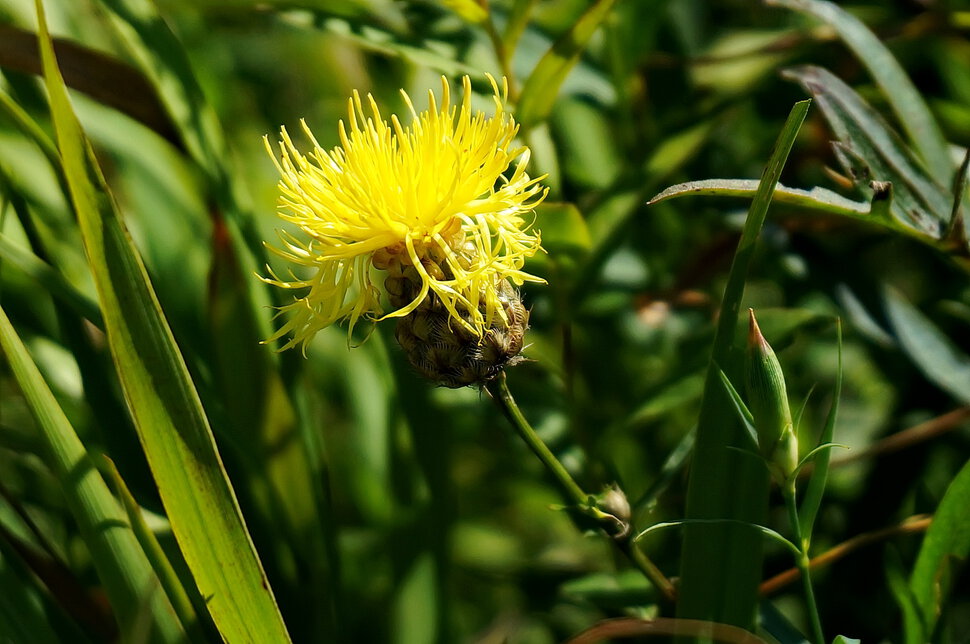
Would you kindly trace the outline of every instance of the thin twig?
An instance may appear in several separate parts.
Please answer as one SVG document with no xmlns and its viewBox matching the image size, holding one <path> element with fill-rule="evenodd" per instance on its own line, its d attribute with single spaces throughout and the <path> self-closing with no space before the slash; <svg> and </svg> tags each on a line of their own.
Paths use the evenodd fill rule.
<svg viewBox="0 0 970 644">
<path fill-rule="evenodd" d="M 860 460 L 872 458 L 899 451 L 939 436 L 960 426 L 970 418 L 970 406 L 963 406 L 888 436 L 863 449 L 838 456 L 833 455 L 830 464 L 830 468 L 845 466 Z M 800 478 L 810 475 L 814 467 L 809 462 L 799 473 Z"/>
<path fill-rule="evenodd" d="M 899 535 L 925 531 L 929 526 L 932 520 L 932 516 L 922 515 L 913 515 L 897 525 L 871 532 L 860 534 L 846 541 L 811 559 L 809 563 L 809 569 L 816 569 L 829 564 L 864 546 L 874 543 Z M 759 588 L 760 594 L 767 596 L 776 592 L 799 578 L 801 572 L 796 568 L 791 568 L 763 582 Z"/>
</svg>

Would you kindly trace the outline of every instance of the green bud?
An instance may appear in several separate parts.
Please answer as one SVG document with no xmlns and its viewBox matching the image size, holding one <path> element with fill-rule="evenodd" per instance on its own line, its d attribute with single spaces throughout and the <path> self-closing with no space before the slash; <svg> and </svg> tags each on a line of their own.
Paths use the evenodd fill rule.
<svg viewBox="0 0 970 644">
<path fill-rule="evenodd" d="M 791 415 L 783 371 L 774 351 L 764 338 L 756 321 L 753 310 L 749 309 L 749 331 L 745 373 L 745 383 L 749 409 L 753 417 L 761 453 L 768 461 L 773 473 L 785 481 L 794 471 L 798 462 L 798 446 Z"/>
</svg>

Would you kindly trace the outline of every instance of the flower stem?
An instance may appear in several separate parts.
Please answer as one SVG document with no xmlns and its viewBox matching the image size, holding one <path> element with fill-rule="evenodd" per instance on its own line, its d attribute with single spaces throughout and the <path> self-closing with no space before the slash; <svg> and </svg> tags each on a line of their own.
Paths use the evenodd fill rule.
<svg viewBox="0 0 970 644">
<path fill-rule="evenodd" d="M 570 503 L 581 506 L 589 503 L 589 495 L 585 493 L 568 472 L 565 467 L 536 433 L 522 413 L 507 386 L 506 376 L 503 372 L 485 386 L 519 435 L 552 475 L 559 487 Z"/>
<path fill-rule="evenodd" d="M 810 575 L 810 563 L 809 554 L 810 536 L 803 536 L 799 519 L 794 484 L 794 479 L 787 484 L 782 486 L 782 494 L 787 509 L 792 530 L 800 553 L 796 561 L 796 565 L 801 574 L 801 578 L 813 634 L 813 641 L 817 644 L 824 644 L 825 641 Z"/>
<path fill-rule="evenodd" d="M 593 510 L 587 516 L 599 515 L 598 522 L 616 546 L 654 585 L 668 601 L 673 601 L 677 594 L 673 585 L 653 562 L 632 541 L 633 532 L 627 522 L 596 508 L 594 497 L 583 491 L 563 465 L 542 440 L 524 417 L 507 386 L 506 377 L 504 371 L 494 379 L 485 385 L 486 390 L 497 404 L 518 434 L 543 464 L 554 479 L 569 503 L 581 510 Z M 624 523 L 623 529 L 617 530 L 617 522 Z"/>
</svg>

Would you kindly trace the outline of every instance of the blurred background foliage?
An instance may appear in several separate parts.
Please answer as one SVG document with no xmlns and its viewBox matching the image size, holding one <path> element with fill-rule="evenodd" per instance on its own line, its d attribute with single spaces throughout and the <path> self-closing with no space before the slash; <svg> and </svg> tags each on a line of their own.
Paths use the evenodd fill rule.
<svg viewBox="0 0 970 644">
<path fill-rule="evenodd" d="M 491 27 L 463 2 L 327 1 L 50 0 L 47 16 L 68 84 L 88 89 L 70 94 L 192 375 L 287 627 L 296 642 L 550 642 L 562 640 L 607 617 L 656 615 L 658 600 L 650 586 L 600 539 L 582 535 L 554 505 L 562 500 L 482 392 L 436 389 L 414 377 L 386 328 L 348 345 L 345 328 L 326 329 L 306 352 L 277 355 L 255 343 L 271 329 L 273 295 L 252 276 L 268 259 L 258 240 L 275 240 L 276 175 L 261 138 L 306 119 L 324 148 L 334 145 L 351 91 L 371 92 L 386 115 L 407 111 L 397 89 L 407 89 L 419 110 L 440 76 L 470 75 L 488 110 L 486 73 L 510 75 L 519 90 L 548 49 L 593 4 L 607 12 L 558 90 L 547 118 L 533 105 L 524 139 L 534 150 L 532 174 L 549 173 L 550 199 L 537 216 L 547 251 L 530 268 L 550 281 L 523 291 L 532 312 L 526 362 L 509 371 L 509 383 L 526 415 L 587 490 L 616 481 L 634 504 L 635 527 L 683 517 L 689 448 L 720 298 L 746 205 L 729 199 L 687 198 L 646 206 L 649 198 L 672 183 L 713 177 L 757 179 L 788 109 L 806 93 L 778 71 L 806 63 L 828 68 L 894 123 L 883 94 L 830 27 L 801 14 L 744 0 L 677 1 L 491 0 Z M 969 454 L 970 284 L 965 263 L 927 244 L 857 221 L 776 204 L 769 215 L 743 305 L 757 308 L 765 335 L 779 351 L 796 409 L 816 384 L 799 426 L 809 444 L 825 419 L 836 369 L 834 315 L 846 321 L 844 391 L 835 436 L 856 460 L 834 468 L 816 534 L 817 552 L 934 509 Z M 48 160 L 5 112 L 0 113 L 0 294 L 6 311 L 88 451 L 110 455 L 179 570 L 179 558 L 96 319 L 94 286 L 71 209 Z M 5 368 L 0 374 L 0 640 L 33 631 L 38 642 L 109 638 L 112 624 L 92 564 L 53 476 L 37 456 L 36 429 L 16 383 Z M 952 145 L 970 146 L 970 9 L 958 1 L 854 2 L 847 7 L 883 40 L 916 84 Z M 909 574 L 922 536 L 895 534 L 821 569 L 815 576 L 823 624 L 864 641 L 901 641 L 901 619 L 890 581 Z M 20 37 L 37 29 L 32 2 L 0 0 L 0 86 L 44 131 L 52 132 L 34 44 Z M 836 137 L 814 106 L 781 178 L 787 187 L 825 187 L 851 196 L 829 142 Z M 957 581 L 939 637 L 953 642 L 970 638 L 970 586 Z M 649 537 L 643 547 L 666 574 L 677 576 L 681 538 L 669 530 Z M 771 618 L 804 627 L 801 597 L 794 583 L 772 594 Z M 769 545 L 765 578 L 790 567 L 790 554 Z M 57 270 L 31 273 L 25 250 Z M 768 524 L 782 529 L 785 515 L 774 501 Z M 928 420 L 903 442 L 882 442 Z M 496 53 L 496 38 L 512 53 L 506 65 Z"/>
</svg>

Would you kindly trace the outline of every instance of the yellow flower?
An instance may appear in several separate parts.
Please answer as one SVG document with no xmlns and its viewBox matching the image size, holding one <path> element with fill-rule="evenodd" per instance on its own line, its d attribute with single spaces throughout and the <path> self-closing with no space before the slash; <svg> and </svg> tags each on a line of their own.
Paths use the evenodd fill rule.
<svg viewBox="0 0 970 644">
<path fill-rule="evenodd" d="M 443 76 L 441 106 L 429 90 L 429 109 L 418 114 L 403 89 L 401 93 L 413 119 L 406 127 L 393 114 L 387 123 L 370 94 L 363 100 L 356 90 L 348 103 L 348 120 L 338 124 L 341 145 L 328 152 L 320 146 L 304 122 L 302 126 L 314 149 L 307 155 L 299 151 L 283 127 L 278 158 L 267 138 L 263 140 L 280 173 L 279 217 L 294 224 L 300 233 L 279 232 L 284 248 L 269 248 L 294 264 L 310 268 L 307 278 L 282 279 L 270 270 L 267 282 L 286 289 L 308 289 L 305 295 L 282 308 L 288 319 L 272 340 L 291 334 L 283 349 L 309 342 L 318 331 L 337 321 L 348 320 L 351 331 L 360 318 L 381 319 L 406 316 L 432 296 L 446 308 L 450 318 L 480 339 L 495 323 L 509 324 L 500 294 L 508 291 L 507 279 L 516 284 L 544 281 L 521 270 L 525 259 L 541 250 L 539 231 L 530 231 L 532 210 L 548 192 L 524 171 L 531 151 L 513 142 L 519 127 L 505 108 L 507 84 L 501 90 L 490 75 L 496 113 L 490 117 L 471 108 L 471 83 L 466 75 L 460 103 L 452 104 L 449 83 Z M 374 269 L 397 271 L 409 267 L 416 269 L 416 296 L 386 314 L 373 279 Z"/>
</svg>

